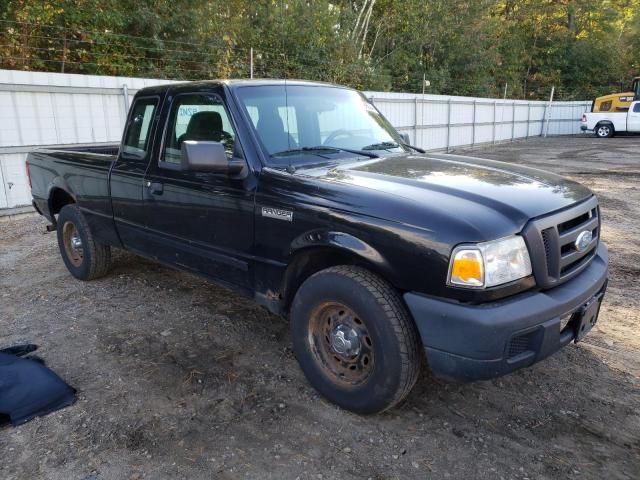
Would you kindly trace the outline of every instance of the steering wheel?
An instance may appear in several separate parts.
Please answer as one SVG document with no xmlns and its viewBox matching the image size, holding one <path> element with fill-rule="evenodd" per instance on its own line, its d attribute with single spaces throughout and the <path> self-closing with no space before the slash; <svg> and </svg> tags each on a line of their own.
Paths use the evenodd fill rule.
<svg viewBox="0 0 640 480">
<path fill-rule="evenodd" d="M 327 137 L 323 143 L 323 145 L 327 145 L 339 137 L 345 137 L 352 138 L 356 136 L 353 132 L 348 130 L 343 129 L 339 129 L 334 131 Z"/>
<path fill-rule="evenodd" d="M 233 138 L 233 136 L 229 133 L 223 130 L 221 132 L 220 138 L 221 137 L 219 141 L 222 142 L 226 141 L 234 139 Z"/>
</svg>

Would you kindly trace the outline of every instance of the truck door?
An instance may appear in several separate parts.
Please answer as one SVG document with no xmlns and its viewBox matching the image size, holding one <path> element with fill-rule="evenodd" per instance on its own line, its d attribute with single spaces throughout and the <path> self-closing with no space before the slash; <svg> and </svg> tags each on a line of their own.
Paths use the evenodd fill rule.
<svg viewBox="0 0 640 480">
<path fill-rule="evenodd" d="M 115 223 L 119 236 L 125 247 L 134 251 L 144 252 L 145 246 L 144 236 L 145 216 L 143 201 L 143 187 L 144 175 L 147 169 L 153 149 L 153 142 L 159 111 L 159 97 L 155 96 L 137 97 L 131 107 L 118 158 L 110 173 L 110 192 Z"/>
<path fill-rule="evenodd" d="M 627 123 L 627 130 L 630 132 L 640 132 L 640 100 L 632 103 L 630 107 L 628 112 Z"/>
<path fill-rule="evenodd" d="M 229 159 L 242 157 L 241 150 L 236 142 L 236 130 L 224 104 L 222 86 L 205 92 L 183 93 L 175 95 L 165 107 L 168 111 L 166 126 L 159 150 L 159 159 L 152 161 L 145 177 L 143 193 L 148 245 L 158 259 L 240 287 L 250 287 L 249 259 L 253 243 L 253 207 L 254 198 L 253 177 L 233 178 L 226 174 L 180 170 L 182 142 L 186 140 L 217 141 L 223 143 Z"/>
</svg>

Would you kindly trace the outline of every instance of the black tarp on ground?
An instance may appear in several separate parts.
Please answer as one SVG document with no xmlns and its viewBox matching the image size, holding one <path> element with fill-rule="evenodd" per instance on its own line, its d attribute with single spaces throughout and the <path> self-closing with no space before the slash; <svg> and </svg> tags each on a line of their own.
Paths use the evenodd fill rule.
<svg viewBox="0 0 640 480">
<path fill-rule="evenodd" d="M 26 422 L 37 416 L 42 416 L 75 403 L 75 390 L 44 365 L 43 361 L 38 358 L 32 357 L 20 358 L 38 348 L 34 345 L 23 345 L 0 350 L 0 426 L 7 424 L 18 425 Z"/>
</svg>

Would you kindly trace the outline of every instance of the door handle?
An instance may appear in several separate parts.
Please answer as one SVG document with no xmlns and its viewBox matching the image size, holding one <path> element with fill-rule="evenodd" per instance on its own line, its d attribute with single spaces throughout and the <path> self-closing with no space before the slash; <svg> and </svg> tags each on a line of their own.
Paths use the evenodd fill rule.
<svg viewBox="0 0 640 480">
<path fill-rule="evenodd" d="M 150 181 L 146 183 L 146 185 L 151 194 L 160 195 L 163 193 L 163 184 L 158 182 L 150 182 Z"/>
</svg>

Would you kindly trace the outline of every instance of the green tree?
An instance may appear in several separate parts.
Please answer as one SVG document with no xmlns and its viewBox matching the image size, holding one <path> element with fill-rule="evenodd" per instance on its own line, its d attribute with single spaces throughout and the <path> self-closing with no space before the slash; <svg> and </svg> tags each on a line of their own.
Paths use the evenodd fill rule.
<svg viewBox="0 0 640 480">
<path fill-rule="evenodd" d="M 553 85 L 562 99 L 587 98 L 617 90 L 640 70 L 640 0 L 429 0 L 155 0 L 147 2 L 128 0 L 0 0 L 0 68 L 187 79 L 249 77 L 251 48 L 254 52 L 255 76 L 315 79 L 346 84 L 362 89 L 421 91 L 423 74 L 431 81 L 430 93 L 485 96 L 501 96 L 506 83 L 510 98 L 546 98 Z"/>
</svg>

